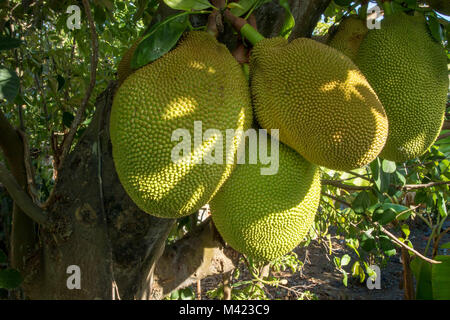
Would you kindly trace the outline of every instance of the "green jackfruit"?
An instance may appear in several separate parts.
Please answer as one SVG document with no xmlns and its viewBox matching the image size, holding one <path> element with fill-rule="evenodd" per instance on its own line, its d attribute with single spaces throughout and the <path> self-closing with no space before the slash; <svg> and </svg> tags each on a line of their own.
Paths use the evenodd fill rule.
<svg viewBox="0 0 450 320">
<path fill-rule="evenodd" d="M 448 87 L 447 58 L 444 49 L 432 38 L 423 16 L 409 16 L 403 13 L 386 17 L 382 22 L 381 29 L 370 30 L 360 47 L 356 62 L 376 92 L 386 111 L 389 122 L 389 132 L 386 145 L 379 157 L 392 161 L 403 162 L 421 156 L 436 140 L 441 130 L 444 118 Z"/>
<path fill-rule="evenodd" d="M 121 60 L 118 65 L 117 69 L 117 73 L 118 83 L 120 85 L 124 82 L 127 77 L 132 74 L 134 70 L 131 67 L 131 61 L 136 50 L 142 38 L 142 36 L 135 41 L 132 45 L 123 55 Z"/>
<path fill-rule="evenodd" d="M 384 146 L 388 130 L 388 123 L 384 109 L 370 85 L 351 59 L 335 49 L 310 39 L 300 38 L 289 43 L 283 38 L 263 39 L 255 45 L 251 57 L 251 84 L 255 114 L 258 121 L 264 129 L 280 129 L 280 140 L 301 154 L 307 160 L 318 165 L 337 170 L 350 170 L 364 166 L 376 158 Z"/>
<path fill-rule="evenodd" d="M 230 175 L 234 168 L 233 159 L 237 153 L 237 148 L 243 133 L 231 136 L 231 144 L 224 140 L 229 136 L 226 129 L 245 130 L 252 124 L 251 103 L 247 80 L 240 67 L 225 46 L 220 43 L 206 32 L 190 32 L 176 48 L 161 58 L 131 74 L 124 82 L 115 95 L 111 112 L 110 127 L 113 157 L 119 178 L 125 190 L 134 202 L 145 212 L 162 218 L 177 218 L 191 214 L 206 204 Z M 187 147 L 183 149 L 183 143 L 188 143 Z M 185 140 L 187 134 L 190 141 Z"/>
<path fill-rule="evenodd" d="M 249 164 L 239 165 L 228 180 L 210 203 L 210 207 L 213 221 L 217 229 L 225 241 L 233 248 L 242 253 L 259 260 L 270 261 L 286 254 L 298 246 L 307 234 L 314 221 L 315 215 L 319 205 L 321 186 L 319 168 L 308 162 L 292 149 L 280 143 L 279 148 L 279 168 L 277 173 L 273 175 L 261 175 L 261 169 L 268 167 L 258 160 L 257 164 Z M 269 153 L 273 151 L 270 142 L 267 142 Z"/>
<path fill-rule="evenodd" d="M 335 31 L 331 35 L 328 41 L 328 45 L 340 51 L 349 57 L 353 61 L 355 60 L 360 45 L 368 31 L 366 22 L 358 17 L 353 15 L 348 17 L 341 21 L 339 25 Z"/>
</svg>

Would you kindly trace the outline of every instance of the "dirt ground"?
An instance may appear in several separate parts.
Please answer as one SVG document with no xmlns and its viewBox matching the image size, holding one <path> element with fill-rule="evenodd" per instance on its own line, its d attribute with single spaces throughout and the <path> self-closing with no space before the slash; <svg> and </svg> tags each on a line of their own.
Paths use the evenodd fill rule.
<svg viewBox="0 0 450 320">
<path fill-rule="evenodd" d="M 295 273 L 286 272 L 276 275 L 287 280 L 286 287 L 301 292 L 308 291 L 320 300 L 402 300 L 404 295 L 402 287 L 402 266 L 400 258 L 401 249 L 397 249 L 397 254 L 391 257 L 386 266 L 381 268 L 381 289 L 375 289 L 371 290 L 367 288 L 366 280 L 361 284 L 359 279 L 353 278 L 349 275 L 347 287 L 342 282 L 342 274 L 336 269 L 332 260 L 333 256 L 327 256 L 328 249 L 317 241 L 312 241 L 307 248 L 300 247 L 295 249 L 299 260 L 305 262 L 302 270 Z M 428 230 L 420 225 L 411 226 L 410 239 L 417 251 L 423 252 L 430 234 Z M 340 257 L 345 254 L 349 254 L 352 258 L 352 263 L 343 269 L 349 272 L 355 258 L 353 250 L 345 246 L 345 242 L 337 237 L 332 237 L 332 243 L 334 255 Z M 271 299 L 297 299 L 297 295 L 290 290 L 266 286 L 267 296 Z M 222 276 L 206 278 L 201 282 L 202 299 L 209 299 L 205 293 L 221 284 Z M 248 272 L 247 273 L 244 263 L 240 267 L 241 275 L 239 280 L 252 279 Z M 450 242 L 450 237 L 448 234 L 441 243 Z M 450 254 L 447 252 L 439 252 L 439 254 Z"/>
</svg>

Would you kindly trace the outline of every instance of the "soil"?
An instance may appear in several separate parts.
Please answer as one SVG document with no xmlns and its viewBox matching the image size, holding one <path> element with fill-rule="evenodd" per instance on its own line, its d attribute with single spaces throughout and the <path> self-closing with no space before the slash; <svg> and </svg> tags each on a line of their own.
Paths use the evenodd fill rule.
<svg viewBox="0 0 450 320">
<path fill-rule="evenodd" d="M 347 287 L 343 283 L 343 275 L 335 268 L 332 258 L 336 256 L 340 257 L 346 254 L 352 256 L 352 261 L 356 261 L 356 257 L 352 249 L 346 246 L 344 240 L 332 235 L 331 239 L 333 255 L 328 255 L 329 251 L 326 245 L 315 240 L 310 243 L 308 247 L 299 247 L 294 250 L 297 254 L 300 261 L 304 262 L 303 269 L 293 274 L 289 271 L 273 274 L 288 281 L 285 285 L 288 289 L 271 287 L 266 285 L 264 289 L 268 298 L 285 300 L 298 299 L 300 294 L 309 293 L 303 299 L 336 300 L 404 300 L 404 292 L 402 288 L 403 267 L 401 261 L 401 250 L 397 248 L 397 254 L 389 259 L 386 265 L 381 268 L 381 288 L 371 290 L 367 287 L 365 279 L 362 283 L 356 278 L 352 278 L 349 273 Z M 431 232 L 423 225 L 410 225 L 411 231 L 410 239 L 416 251 L 423 252 Z M 222 284 L 222 276 L 216 276 L 205 279 L 201 282 L 202 300 L 210 299 L 205 293 L 209 290 L 216 288 Z M 239 267 L 241 275 L 238 280 L 248 280 L 253 278 L 248 272 L 246 266 L 242 263 Z M 450 236 L 448 233 L 440 243 L 450 242 Z M 353 262 L 344 268 L 348 273 Z M 449 254 L 446 249 L 437 254 Z"/>
</svg>

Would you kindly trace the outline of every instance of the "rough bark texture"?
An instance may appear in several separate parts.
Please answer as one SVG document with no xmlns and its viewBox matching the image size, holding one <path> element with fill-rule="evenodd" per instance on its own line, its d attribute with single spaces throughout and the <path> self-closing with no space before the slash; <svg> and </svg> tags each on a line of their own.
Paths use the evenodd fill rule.
<svg viewBox="0 0 450 320">
<path fill-rule="evenodd" d="M 225 246 L 210 222 L 206 223 L 172 246 L 165 248 L 166 239 L 174 224 L 173 220 L 155 218 L 139 210 L 127 195 L 118 180 L 111 153 L 112 149 L 109 137 L 109 116 L 116 85 L 113 81 L 97 99 L 94 118 L 75 148 L 67 157 L 56 184 L 54 201 L 47 209 L 49 217 L 55 224 L 56 228 L 39 230 L 39 243 L 35 241 L 34 226 L 24 214 L 14 214 L 13 230 L 17 226 L 24 239 L 13 238 L 16 265 L 20 267 L 25 276 L 24 289 L 27 297 L 33 299 L 113 299 L 115 283 L 122 299 L 143 299 L 160 298 L 174 290 L 185 287 L 209 275 L 227 272 L 233 269 L 238 255 L 231 249 Z M 289 1 L 298 24 L 292 37 L 309 36 L 320 15 L 331 0 Z M 255 13 L 260 30 L 267 36 L 274 36 L 283 22 L 285 12 L 276 4 L 268 3 Z M 11 154 L 10 149 L 2 147 L 16 179 L 25 187 L 22 143 L 9 127 L 8 133 L 12 135 L 7 139 L 0 139 L 12 144 L 18 154 Z M 65 284 L 69 275 L 65 272 L 71 264 L 81 267 L 81 290 L 69 290 Z M 174 12 L 163 4 L 157 14 L 157 21 Z M 38 245 L 38 251 L 31 250 L 30 243 Z M 231 39 L 223 34 L 220 39 Z M 225 29 L 225 34 L 231 34 L 231 30 Z M 16 159 L 19 166 L 15 167 Z M 199 18 L 193 18 L 197 23 Z"/>
</svg>

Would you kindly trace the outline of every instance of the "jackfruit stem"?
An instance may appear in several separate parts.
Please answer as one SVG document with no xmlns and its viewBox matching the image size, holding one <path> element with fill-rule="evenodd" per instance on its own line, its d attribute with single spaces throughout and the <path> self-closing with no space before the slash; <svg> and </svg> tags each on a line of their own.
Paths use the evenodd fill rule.
<svg viewBox="0 0 450 320">
<path fill-rule="evenodd" d="M 230 22 L 235 30 L 241 33 L 242 36 L 247 39 L 250 43 L 254 45 L 260 41 L 264 39 L 264 36 L 262 35 L 244 19 L 239 17 L 237 17 L 231 13 L 232 12 L 228 9 L 224 11 L 224 15 L 226 19 Z"/>
<path fill-rule="evenodd" d="M 385 17 L 386 16 L 388 16 L 392 15 L 393 12 L 392 5 L 391 1 L 383 1 L 382 4 L 384 12 Z"/>
<path fill-rule="evenodd" d="M 240 31 L 242 36 L 248 40 L 253 46 L 262 40 L 266 38 L 262 35 L 255 29 L 249 24 L 247 23 L 242 27 Z"/>
</svg>

